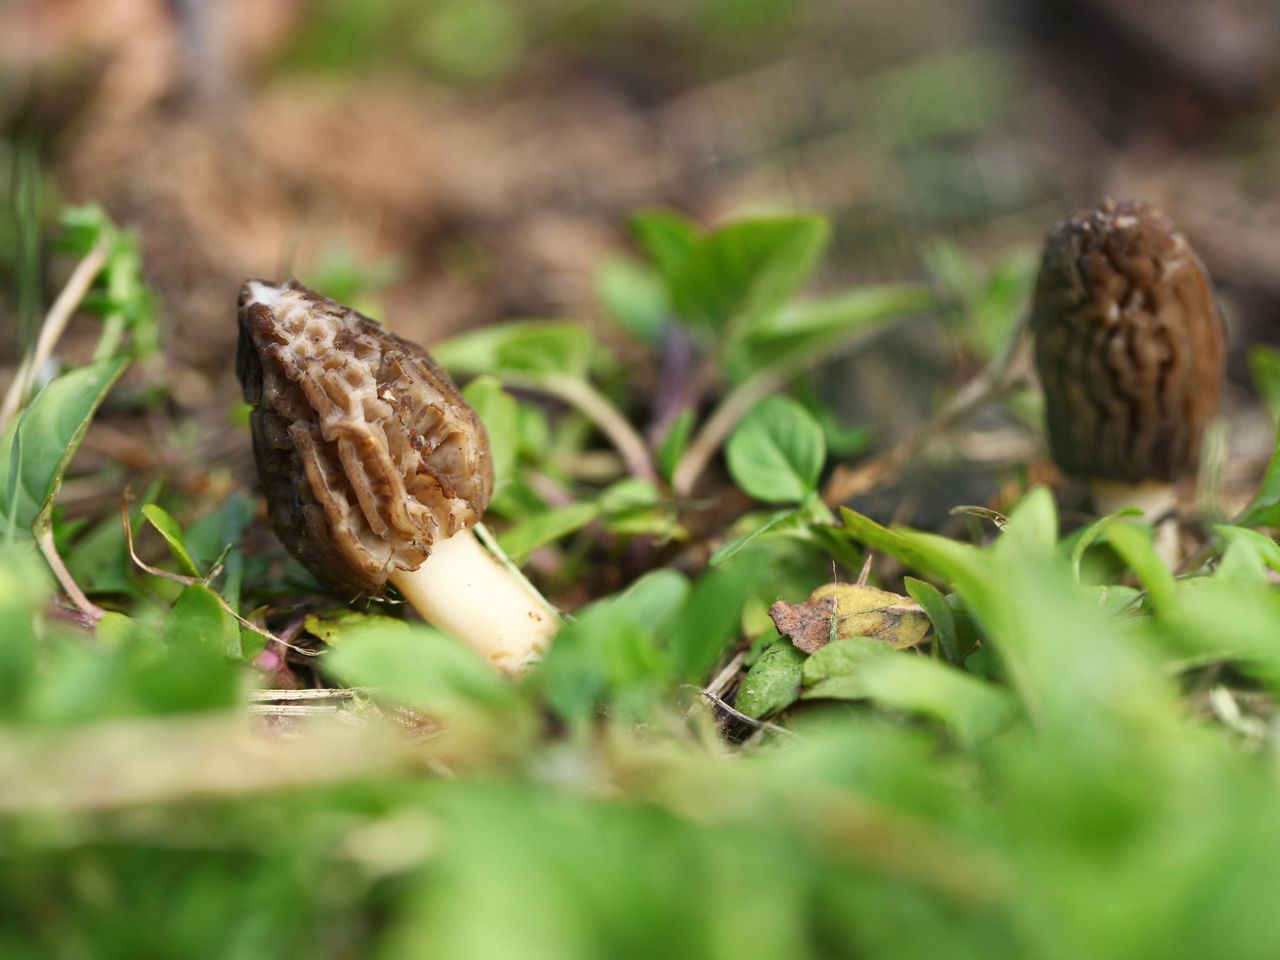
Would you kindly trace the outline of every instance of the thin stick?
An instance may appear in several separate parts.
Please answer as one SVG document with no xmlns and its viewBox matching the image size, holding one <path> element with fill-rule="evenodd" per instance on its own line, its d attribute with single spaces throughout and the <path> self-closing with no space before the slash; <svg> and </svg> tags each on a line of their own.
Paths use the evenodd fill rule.
<svg viewBox="0 0 1280 960">
<path fill-rule="evenodd" d="M 301 704 L 253 703 L 247 706 L 249 714 L 259 716 L 332 716 L 344 711 L 344 707 L 339 703 L 317 704 Z"/>
<path fill-rule="evenodd" d="M 743 665 L 747 653 L 746 649 L 738 652 L 707 686 L 704 691 L 719 696 L 727 689 Z"/>
<path fill-rule="evenodd" d="M 856 582 L 856 586 L 866 586 L 872 566 L 874 555 L 871 551 L 868 551 L 865 558 Z"/>
<path fill-rule="evenodd" d="M 617 450 L 632 475 L 656 484 L 660 480 L 649 449 L 643 438 L 610 401 L 583 379 L 555 373 L 533 374 L 499 372 L 499 378 L 508 386 L 540 392 L 561 400 L 577 409 L 593 423 Z"/>
<path fill-rule="evenodd" d="M 46 315 L 36 342 L 16 372 L 0 407 L 0 433 L 6 428 L 22 404 L 39 372 L 48 360 L 77 308 L 91 287 L 94 280 L 105 264 L 108 256 L 111 240 L 109 232 L 105 232 L 88 254 L 79 262 Z"/>
<path fill-rule="evenodd" d="M 364 692 L 364 688 L 307 688 L 299 689 L 277 688 L 268 688 L 250 691 L 248 697 L 251 702 L 294 701 L 317 700 L 350 700 L 359 692 Z"/>
<path fill-rule="evenodd" d="M 856 468 L 838 466 L 823 491 L 822 499 L 831 508 L 895 478 L 910 461 L 917 454 L 935 437 L 982 406 L 1002 395 L 1023 379 L 1029 371 L 1030 352 L 1025 323 L 1018 328 L 1006 352 L 992 360 L 982 372 L 948 399 L 939 410 L 912 433 L 885 453 Z"/>
</svg>

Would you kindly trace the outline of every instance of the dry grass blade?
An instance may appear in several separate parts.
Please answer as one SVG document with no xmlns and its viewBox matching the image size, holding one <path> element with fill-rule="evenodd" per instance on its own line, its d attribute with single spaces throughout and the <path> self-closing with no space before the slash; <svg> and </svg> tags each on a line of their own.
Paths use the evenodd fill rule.
<svg viewBox="0 0 1280 960">
<path fill-rule="evenodd" d="M 299 736 L 275 740 L 255 731 L 242 712 L 114 720 L 68 730 L 6 731 L 0 738 L 0 812 L 108 809 L 137 804 L 176 802 L 198 797 L 239 795 L 300 785 L 331 783 L 394 767 L 408 759 L 410 748 L 386 727 L 318 722 L 300 725 Z"/>
<path fill-rule="evenodd" d="M 45 317 L 35 345 L 24 359 L 0 404 L 0 433 L 4 430 L 20 408 L 36 377 L 51 355 L 75 311 L 90 289 L 95 278 L 106 263 L 111 243 L 111 236 L 105 232 L 97 243 L 77 265 Z"/>
</svg>

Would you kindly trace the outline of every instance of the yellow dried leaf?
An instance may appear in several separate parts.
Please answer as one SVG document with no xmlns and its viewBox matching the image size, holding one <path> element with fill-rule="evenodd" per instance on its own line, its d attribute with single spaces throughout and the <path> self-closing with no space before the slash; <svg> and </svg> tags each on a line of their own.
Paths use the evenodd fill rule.
<svg viewBox="0 0 1280 960">
<path fill-rule="evenodd" d="M 810 654 L 833 639 L 863 636 L 878 639 L 898 649 L 912 647 L 922 642 L 928 633 L 929 622 L 922 608 L 910 598 L 872 587 L 853 584 L 835 583 L 817 588 L 804 603 L 792 605 L 779 600 L 769 611 L 780 633 L 789 636 L 796 647 Z"/>
</svg>

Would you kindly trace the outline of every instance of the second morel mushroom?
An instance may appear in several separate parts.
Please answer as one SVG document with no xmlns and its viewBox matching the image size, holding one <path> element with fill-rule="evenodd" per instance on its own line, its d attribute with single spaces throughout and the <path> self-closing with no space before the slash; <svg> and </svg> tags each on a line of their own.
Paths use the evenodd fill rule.
<svg viewBox="0 0 1280 960">
<path fill-rule="evenodd" d="M 249 280 L 239 296 L 238 372 L 251 414 L 255 458 L 274 529 L 287 548 L 322 582 L 350 596 L 380 596 L 390 582 L 425 619 L 475 648 L 501 671 L 515 674 L 541 656 L 557 628 L 557 618 L 526 586 L 483 548 L 470 531 L 487 507 L 494 478 L 485 429 L 449 378 L 420 347 L 391 334 L 361 314 L 291 281 L 283 285 Z"/>
<path fill-rule="evenodd" d="M 1204 432 L 1217 413 L 1224 372 L 1226 331 L 1206 270 L 1186 239 L 1160 210 L 1144 202 L 1103 200 L 1094 208 L 1059 222 L 1048 234 L 1038 277 L 1031 319 L 1037 369 L 1043 385 L 1049 436 L 1055 460 L 1066 473 L 1090 481 L 1096 508 L 1101 514 L 1135 506 L 1153 521 L 1174 507 L 1173 482 L 1196 471 Z"/>
</svg>

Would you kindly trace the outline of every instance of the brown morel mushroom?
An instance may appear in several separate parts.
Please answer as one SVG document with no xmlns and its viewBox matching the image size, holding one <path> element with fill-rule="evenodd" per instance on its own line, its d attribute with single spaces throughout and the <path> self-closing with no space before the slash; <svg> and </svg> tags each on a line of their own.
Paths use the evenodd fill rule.
<svg viewBox="0 0 1280 960">
<path fill-rule="evenodd" d="M 1204 432 L 1217 411 L 1224 372 L 1226 331 L 1207 272 L 1189 244 L 1162 212 L 1145 202 L 1103 199 L 1096 207 L 1055 224 L 1047 237 L 1035 293 L 1031 319 L 1037 367 L 1044 389 L 1048 430 L 1054 457 L 1065 473 L 1088 480 L 1100 513 L 1136 506 L 1152 521 L 1174 507 L 1173 482 L 1196 471 Z"/>
<path fill-rule="evenodd" d="M 255 458 L 274 529 L 284 544 L 321 582 L 351 597 L 381 595 L 389 581 L 424 618 L 478 650 L 502 671 L 515 674 L 542 655 L 557 627 L 557 619 L 531 591 L 488 553 L 469 530 L 486 509 L 494 480 L 485 429 L 449 378 L 421 348 L 390 333 L 362 315 L 291 281 L 283 285 L 249 280 L 240 292 L 238 370 L 246 401 L 254 406 L 251 421 Z"/>
</svg>

